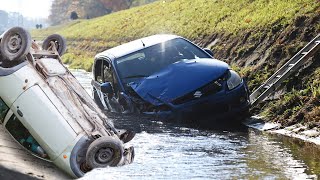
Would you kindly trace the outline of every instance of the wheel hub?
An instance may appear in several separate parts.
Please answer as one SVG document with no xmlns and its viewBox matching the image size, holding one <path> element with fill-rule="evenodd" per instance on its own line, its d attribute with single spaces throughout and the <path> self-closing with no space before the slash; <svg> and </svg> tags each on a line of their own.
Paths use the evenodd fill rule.
<svg viewBox="0 0 320 180">
<path fill-rule="evenodd" d="M 104 148 L 106 149 L 102 149 L 97 152 L 96 159 L 99 163 L 106 163 L 112 160 L 113 154 L 114 154 L 112 149 L 110 148 Z"/>
<path fill-rule="evenodd" d="M 15 35 L 11 37 L 10 38 L 8 42 L 8 49 L 12 54 L 12 52 L 14 53 L 18 51 L 19 51 L 20 47 L 21 49 L 21 44 L 22 40 L 20 36 L 19 35 Z"/>
</svg>

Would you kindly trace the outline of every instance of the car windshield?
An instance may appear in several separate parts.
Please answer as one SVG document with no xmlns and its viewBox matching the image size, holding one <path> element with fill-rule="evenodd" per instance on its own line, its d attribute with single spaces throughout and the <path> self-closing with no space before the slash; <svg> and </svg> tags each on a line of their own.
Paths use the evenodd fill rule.
<svg viewBox="0 0 320 180">
<path fill-rule="evenodd" d="M 182 60 L 194 59 L 203 58 L 210 58 L 210 56 L 199 48 L 191 43 L 181 38 L 177 38 L 165 42 L 148 47 L 119 58 L 116 60 L 117 68 L 119 74 L 124 84 L 130 82 L 135 78 L 147 77 L 164 68 L 169 65 Z"/>
</svg>

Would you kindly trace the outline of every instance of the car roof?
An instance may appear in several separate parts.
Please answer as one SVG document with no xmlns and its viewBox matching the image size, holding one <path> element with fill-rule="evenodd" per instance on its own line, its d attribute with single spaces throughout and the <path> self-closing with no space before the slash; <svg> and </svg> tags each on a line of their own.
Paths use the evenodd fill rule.
<svg viewBox="0 0 320 180">
<path fill-rule="evenodd" d="M 129 42 L 115 47 L 102 52 L 96 55 L 96 58 L 102 56 L 108 56 L 108 57 L 112 56 L 115 58 L 121 57 L 123 56 L 142 49 L 148 47 L 170 40 L 177 38 L 181 38 L 181 37 L 176 35 L 162 34 L 157 34 L 159 35 L 154 35 L 146 37 Z"/>
</svg>

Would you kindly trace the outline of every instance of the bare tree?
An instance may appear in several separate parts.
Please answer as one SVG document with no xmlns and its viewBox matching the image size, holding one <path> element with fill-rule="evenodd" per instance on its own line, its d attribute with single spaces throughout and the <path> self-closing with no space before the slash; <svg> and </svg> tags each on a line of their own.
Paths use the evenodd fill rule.
<svg viewBox="0 0 320 180">
<path fill-rule="evenodd" d="M 55 25 L 63 23 L 71 19 L 85 18 L 89 19 L 101 16 L 117 11 L 130 8 L 132 6 L 136 6 L 155 1 L 156 0 L 53 0 L 51 8 L 51 13 L 49 19 L 52 25 Z"/>
</svg>

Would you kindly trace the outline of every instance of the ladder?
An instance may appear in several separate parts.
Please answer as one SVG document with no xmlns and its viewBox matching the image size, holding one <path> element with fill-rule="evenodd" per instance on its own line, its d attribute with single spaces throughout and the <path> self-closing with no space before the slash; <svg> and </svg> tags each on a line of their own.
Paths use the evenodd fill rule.
<svg viewBox="0 0 320 180">
<path fill-rule="evenodd" d="M 276 88 L 280 86 L 280 84 L 300 67 L 314 54 L 320 49 L 320 34 L 318 34 L 318 35 L 296 54 L 285 64 L 277 71 L 266 81 L 250 95 L 250 98 L 251 106 L 255 105 L 266 98 L 271 93 L 275 92 Z"/>
</svg>

